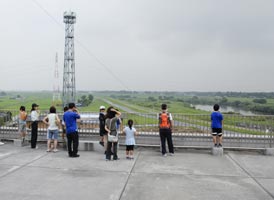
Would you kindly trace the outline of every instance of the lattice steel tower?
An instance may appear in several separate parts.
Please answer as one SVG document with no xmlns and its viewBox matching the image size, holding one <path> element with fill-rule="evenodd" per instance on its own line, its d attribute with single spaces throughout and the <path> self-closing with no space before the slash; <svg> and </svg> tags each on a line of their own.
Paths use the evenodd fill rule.
<svg viewBox="0 0 274 200">
<path fill-rule="evenodd" d="M 59 84 L 59 78 L 58 61 L 58 53 L 56 53 L 55 60 L 54 76 L 53 93 L 52 105 L 56 106 L 58 105 L 62 105 L 60 104 L 61 102 L 61 98 Z"/>
<path fill-rule="evenodd" d="M 65 24 L 65 42 L 64 61 L 63 82 L 63 91 L 62 96 L 63 106 L 67 105 L 67 104 L 72 102 L 74 103 L 76 102 L 76 98 L 75 77 L 75 63 L 74 54 L 75 56 L 74 47 L 74 25 L 76 22 L 76 16 L 75 12 L 68 11 L 70 12 L 64 12 L 64 20 L 63 20 Z"/>
</svg>

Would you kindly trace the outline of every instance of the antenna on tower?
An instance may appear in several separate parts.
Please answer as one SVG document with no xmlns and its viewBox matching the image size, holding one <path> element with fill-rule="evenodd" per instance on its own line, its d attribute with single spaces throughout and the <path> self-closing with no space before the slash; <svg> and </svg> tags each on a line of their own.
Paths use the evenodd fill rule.
<svg viewBox="0 0 274 200">
<path fill-rule="evenodd" d="M 75 66 L 74 53 L 75 55 L 74 48 L 74 25 L 76 22 L 76 16 L 75 12 L 68 11 L 70 12 L 64 12 L 64 18 L 63 20 L 65 24 L 65 42 L 64 61 L 63 82 L 63 92 L 62 96 L 63 106 L 67 105 L 69 103 L 76 103 L 76 97 L 75 76 Z"/>
<path fill-rule="evenodd" d="M 53 94 L 52 105 L 56 106 L 61 104 L 61 98 L 59 86 L 59 79 L 58 62 L 58 53 L 56 53 L 55 60 L 54 77 Z"/>
</svg>

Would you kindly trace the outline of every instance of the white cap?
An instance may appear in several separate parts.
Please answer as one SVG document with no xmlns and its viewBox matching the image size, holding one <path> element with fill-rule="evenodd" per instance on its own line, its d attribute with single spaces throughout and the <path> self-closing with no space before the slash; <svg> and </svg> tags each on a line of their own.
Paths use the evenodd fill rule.
<svg viewBox="0 0 274 200">
<path fill-rule="evenodd" d="M 99 110 L 100 108 L 100 110 L 105 109 L 105 106 L 100 106 Z"/>
</svg>

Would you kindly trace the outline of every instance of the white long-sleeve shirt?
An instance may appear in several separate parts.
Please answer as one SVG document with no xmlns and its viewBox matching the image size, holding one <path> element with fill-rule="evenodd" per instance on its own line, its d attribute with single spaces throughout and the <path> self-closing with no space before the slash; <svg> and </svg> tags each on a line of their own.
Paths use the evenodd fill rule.
<svg viewBox="0 0 274 200">
<path fill-rule="evenodd" d="M 39 114 L 36 110 L 32 110 L 34 111 L 31 111 L 31 121 L 38 121 L 39 119 Z"/>
</svg>

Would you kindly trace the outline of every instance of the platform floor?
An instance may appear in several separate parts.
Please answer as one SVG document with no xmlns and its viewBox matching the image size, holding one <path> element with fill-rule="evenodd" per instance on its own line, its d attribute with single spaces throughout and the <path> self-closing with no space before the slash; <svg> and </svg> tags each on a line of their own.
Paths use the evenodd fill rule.
<svg viewBox="0 0 274 200">
<path fill-rule="evenodd" d="M 155 200 L 180 200 L 184 199 L 189 200 L 201 199 L 206 200 L 240 200 L 263 200 L 274 199 L 274 157 L 264 155 L 254 152 L 225 152 L 222 157 L 212 155 L 206 151 L 182 150 L 175 152 L 175 156 L 162 157 L 158 149 L 140 148 L 135 151 L 135 160 L 129 160 L 125 158 L 124 150 L 120 149 L 118 153 L 120 160 L 116 161 L 105 161 L 103 152 L 92 152 L 82 151 L 79 158 L 69 158 L 66 151 L 62 150 L 56 153 L 47 153 L 45 145 L 41 144 L 36 151 L 28 147 L 15 147 L 11 142 L 0 146 L 0 200 L 7 200 L 88 200 Z"/>
</svg>

